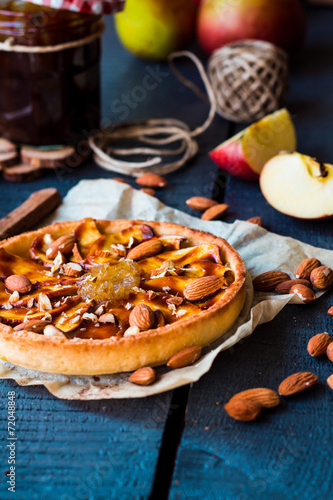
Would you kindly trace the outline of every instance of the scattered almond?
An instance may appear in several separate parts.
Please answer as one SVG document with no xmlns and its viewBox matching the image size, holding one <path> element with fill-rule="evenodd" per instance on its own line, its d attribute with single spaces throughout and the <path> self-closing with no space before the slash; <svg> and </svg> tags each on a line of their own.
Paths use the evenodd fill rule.
<svg viewBox="0 0 333 500">
<path fill-rule="evenodd" d="M 253 224 L 255 224 L 261 227 L 264 227 L 263 219 L 259 216 L 255 216 L 248 219 L 247 222 L 249 222 Z"/>
<path fill-rule="evenodd" d="M 273 270 L 275 271 L 270 271 L 263 273 L 255 278 L 253 281 L 254 290 L 258 291 L 272 291 L 281 283 L 290 280 L 290 276 L 286 273 L 278 270 Z"/>
<path fill-rule="evenodd" d="M 185 348 L 174 355 L 168 360 L 167 366 L 175 369 L 191 365 L 198 360 L 200 356 L 202 351 L 202 347 L 198 345 L 186 348 Z"/>
<path fill-rule="evenodd" d="M 76 261 L 80 262 L 84 260 L 79 250 L 77 243 L 75 243 L 73 247 L 73 255 Z"/>
<path fill-rule="evenodd" d="M 331 342 L 327 347 L 326 354 L 327 356 L 330 361 L 333 361 L 333 345 Z"/>
<path fill-rule="evenodd" d="M 157 196 L 156 195 L 156 193 L 154 189 L 150 188 L 142 188 L 138 191 L 144 192 L 144 193 L 153 197 Z"/>
<path fill-rule="evenodd" d="M 206 210 L 203 214 L 201 218 L 203 220 L 209 221 L 221 219 L 228 210 L 229 208 L 230 207 L 226 204 L 218 204 L 212 206 Z"/>
<path fill-rule="evenodd" d="M 330 316 L 333 316 L 333 306 L 329 308 L 328 313 Z"/>
<path fill-rule="evenodd" d="M 20 331 L 25 330 L 34 332 L 39 334 L 43 333 L 44 327 L 48 325 L 49 323 L 48 321 L 40 320 L 31 320 L 22 323 L 14 327 L 14 331 Z"/>
<path fill-rule="evenodd" d="M 65 274 L 68 276 L 78 277 L 79 276 L 83 273 L 83 270 L 79 263 L 69 262 L 64 267 Z"/>
<path fill-rule="evenodd" d="M 141 331 L 145 331 L 150 329 L 154 327 L 155 319 L 154 313 L 150 307 L 146 304 L 140 303 L 135 306 L 131 312 L 129 318 L 129 322 L 130 326 L 137 326 Z"/>
<path fill-rule="evenodd" d="M 321 266 L 321 262 L 318 259 L 314 258 L 307 258 L 300 263 L 296 271 L 296 278 L 305 279 L 309 280 L 310 279 L 310 275 L 313 270 L 318 267 Z"/>
<path fill-rule="evenodd" d="M 327 383 L 329 387 L 333 390 L 333 374 L 331 375 L 327 378 Z"/>
<path fill-rule="evenodd" d="M 166 300 L 167 303 L 177 305 L 181 305 L 183 303 L 184 299 L 182 297 L 178 297 L 174 296 L 176 297 L 171 297 Z"/>
<path fill-rule="evenodd" d="M 284 380 L 280 385 L 278 391 L 280 395 L 285 396 L 293 395 L 300 392 L 304 391 L 310 388 L 315 385 L 318 381 L 318 377 L 310 372 L 300 372 L 291 375 Z"/>
<path fill-rule="evenodd" d="M 203 212 L 204 212 L 209 208 L 218 204 L 217 202 L 209 198 L 196 196 L 197 197 L 192 197 L 187 200 L 186 199 L 186 204 L 191 208 L 198 211 Z"/>
<path fill-rule="evenodd" d="M 198 278 L 188 284 L 184 287 L 183 294 L 186 299 L 190 301 L 195 301 L 202 300 L 216 292 L 224 285 L 224 281 L 221 277 L 217 276 L 207 276 Z"/>
<path fill-rule="evenodd" d="M 326 266 L 321 266 L 314 269 L 313 270 L 310 275 L 310 280 L 313 286 L 321 290 L 327 289 L 333 285 L 333 270 L 330 268 Z"/>
<path fill-rule="evenodd" d="M 316 296 L 314 292 L 309 288 L 308 287 L 301 284 L 296 284 L 298 285 L 293 285 L 290 290 L 290 294 L 295 294 L 306 304 L 310 303 L 316 300 Z"/>
<path fill-rule="evenodd" d="M 157 328 L 165 326 L 165 319 L 164 315 L 162 311 L 158 309 L 157 308 L 154 312 L 155 320 L 155 328 Z"/>
<path fill-rule="evenodd" d="M 136 326 L 131 326 L 133 327 L 129 327 L 124 333 L 124 337 L 135 335 L 137 335 L 140 331 L 140 329 Z"/>
<path fill-rule="evenodd" d="M 142 175 L 136 179 L 136 183 L 140 185 L 140 186 L 154 188 L 160 188 L 165 187 L 168 183 L 168 181 L 164 178 L 163 177 L 156 174 L 151 173 L 147 173 Z"/>
<path fill-rule="evenodd" d="M 157 239 L 152 239 L 139 244 L 131 249 L 128 253 L 127 258 L 134 260 L 141 260 L 161 253 L 163 249 L 163 245 L 161 241 Z"/>
<path fill-rule="evenodd" d="M 5 281 L 5 285 L 7 289 L 11 292 L 26 293 L 30 292 L 32 288 L 32 284 L 30 280 L 26 277 L 22 275 L 12 275 L 8 277 L 7 277 Z"/>
<path fill-rule="evenodd" d="M 57 255 L 59 251 L 65 256 L 69 256 L 72 253 L 75 242 L 75 238 L 71 235 L 67 235 L 60 237 L 53 242 L 47 250 L 46 253 L 47 257 L 51 259 L 54 259 Z"/>
<path fill-rule="evenodd" d="M 111 313 L 105 313 L 99 317 L 98 321 L 102 323 L 115 323 L 115 316 Z"/>
<path fill-rule="evenodd" d="M 224 407 L 225 410 L 230 417 L 238 421 L 247 422 L 256 420 L 260 415 L 262 410 L 262 406 L 251 400 L 243 399 L 233 401 L 229 401 Z"/>
<path fill-rule="evenodd" d="M 128 380 L 132 383 L 145 386 L 149 385 L 155 382 L 156 378 L 156 373 L 154 369 L 150 367 L 145 367 L 137 370 L 130 376 Z"/>
<path fill-rule="evenodd" d="M 285 281 L 277 285 L 277 286 L 274 291 L 277 293 L 282 294 L 286 294 L 290 293 L 290 289 L 295 285 L 303 285 L 311 289 L 312 285 L 310 281 L 303 279 L 295 279 L 291 280 Z"/>
<path fill-rule="evenodd" d="M 276 391 L 271 389 L 265 388 L 255 388 L 240 392 L 235 395 L 231 398 L 229 402 L 232 402 L 240 400 L 250 400 L 263 407 L 268 408 L 277 406 L 280 402 L 279 396 Z"/>
<path fill-rule="evenodd" d="M 321 333 L 312 337 L 309 341 L 307 347 L 308 352 L 311 356 L 316 357 L 324 355 L 326 353 L 328 345 L 333 342 L 333 339 L 326 333 Z"/>
</svg>

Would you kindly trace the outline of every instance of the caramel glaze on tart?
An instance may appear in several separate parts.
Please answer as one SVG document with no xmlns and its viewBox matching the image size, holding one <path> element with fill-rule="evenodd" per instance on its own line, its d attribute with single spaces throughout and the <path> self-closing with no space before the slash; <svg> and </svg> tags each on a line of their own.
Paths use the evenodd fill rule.
<svg viewBox="0 0 333 500">
<path fill-rule="evenodd" d="M 98 221 L 87 219 L 77 222 L 59 223 L 40 230 L 9 239 L 0 246 L 0 357 L 21 366 L 53 372 L 75 374 L 98 374 L 133 370 L 141 366 L 162 364 L 181 348 L 196 344 L 207 345 L 230 328 L 239 314 L 245 300 L 245 267 L 240 257 L 226 241 L 212 235 L 173 224 L 141 221 Z M 130 314 L 138 304 L 146 304 L 155 315 L 149 330 L 130 328 Z M 15 326 L 33 320 L 43 320 L 52 323 L 60 332 L 60 338 L 50 338 L 31 330 L 14 331 Z M 27 294 L 6 289 L 5 279 L 13 275 L 25 276 L 33 285 Z M 211 294 L 209 287 L 200 295 L 202 277 L 219 277 L 217 288 Z M 195 300 L 187 300 L 187 285 L 200 287 Z"/>
</svg>

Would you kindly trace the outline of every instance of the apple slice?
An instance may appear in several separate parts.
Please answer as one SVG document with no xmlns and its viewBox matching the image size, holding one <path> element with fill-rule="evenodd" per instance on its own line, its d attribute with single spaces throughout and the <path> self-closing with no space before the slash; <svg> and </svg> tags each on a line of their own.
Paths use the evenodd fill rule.
<svg viewBox="0 0 333 500">
<path fill-rule="evenodd" d="M 262 171 L 260 178 L 260 185 L 262 192 L 269 204 L 282 213 L 298 218 L 305 219 L 317 219 L 331 217 L 333 216 L 333 165 L 319 163 L 316 159 L 297 153 L 278 155 L 267 162 Z"/>
<path fill-rule="evenodd" d="M 289 112 L 285 109 L 281 109 L 253 124 L 230 139 L 221 144 L 209 154 L 213 161 L 222 169 L 234 176 L 247 180 L 258 180 L 260 172 L 267 161 L 282 151 L 296 151 L 296 135 L 294 126 Z"/>
</svg>

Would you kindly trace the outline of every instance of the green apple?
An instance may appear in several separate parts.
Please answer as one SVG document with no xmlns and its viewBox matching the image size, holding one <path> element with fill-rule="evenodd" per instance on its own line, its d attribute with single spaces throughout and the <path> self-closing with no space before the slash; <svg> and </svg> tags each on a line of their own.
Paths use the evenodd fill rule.
<svg viewBox="0 0 333 500">
<path fill-rule="evenodd" d="M 151 60 L 165 60 L 171 52 L 184 48 L 191 40 L 194 34 L 196 17 L 197 6 L 194 0 L 126 0 L 124 11 L 115 15 L 116 30 L 123 45 L 132 53 L 141 58 Z"/>
</svg>

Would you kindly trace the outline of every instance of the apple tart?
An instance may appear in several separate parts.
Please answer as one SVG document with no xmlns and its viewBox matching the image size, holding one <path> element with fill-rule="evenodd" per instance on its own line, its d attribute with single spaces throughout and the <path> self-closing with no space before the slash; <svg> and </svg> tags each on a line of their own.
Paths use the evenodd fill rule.
<svg viewBox="0 0 333 500">
<path fill-rule="evenodd" d="M 170 223 L 126 220 L 103 220 L 85 219 L 81 221 L 57 223 L 37 231 L 25 233 L 2 242 L 0 248 L 0 358 L 15 365 L 45 372 L 73 375 L 96 375 L 132 371 L 141 367 L 165 364 L 171 357 L 183 349 L 195 345 L 206 346 L 228 331 L 236 321 L 244 304 L 246 269 L 241 257 L 225 240 L 208 233 Z"/>
</svg>

